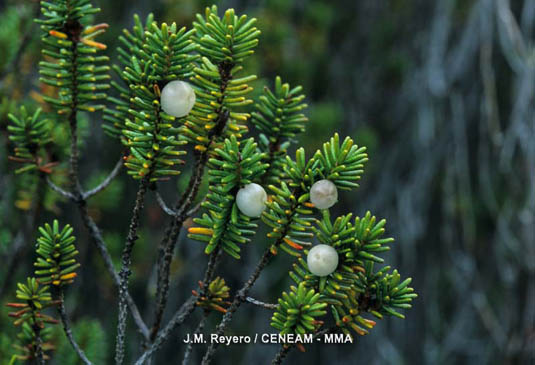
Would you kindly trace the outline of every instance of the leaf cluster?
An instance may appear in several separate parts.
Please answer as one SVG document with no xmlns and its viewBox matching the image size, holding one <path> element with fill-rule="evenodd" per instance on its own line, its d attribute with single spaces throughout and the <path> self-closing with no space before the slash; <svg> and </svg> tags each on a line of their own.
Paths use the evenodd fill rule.
<svg viewBox="0 0 535 365">
<path fill-rule="evenodd" d="M 303 147 L 296 151 L 295 160 L 288 155 L 283 166 L 284 178 L 278 182 L 278 186 L 272 184 L 267 187 L 273 193 L 272 198 L 262 216 L 263 221 L 273 229 L 267 236 L 276 240 L 271 250 L 276 253 L 278 246 L 291 255 L 299 257 L 303 247 L 311 245 L 307 240 L 313 236 L 311 232 L 315 209 L 310 200 L 310 190 L 315 182 L 322 179 L 327 179 L 333 182 L 338 188 L 348 190 L 359 186 L 355 181 L 359 179 L 363 171 L 364 164 L 367 160 L 367 155 L 364 147 L 358 147 L 349 136 L 340 144 L 339 135 L 335 134 L 330 140 L 307 161 Z"/>
<path fill-rule="evenodd" d="M 9 140 L 15 144 L 14 150 L 15 156 L 10 158 L 14 161 L 25 165 L 14 172 L 19 173 L 34 170 L 38 170 L 47 173 L 51 173 L 50 169 L 54 164 L 47 161 L 46 151 L 43 149 L 51 140 L 51 125 L 50 120 L 41 117 L 41 108 L 36 109 L 33 114 L 29 113 L 23 105 L 19 110 L 19 114 L 7 114 L 11 123 L 7 127 L 9 134 Z"/>
<path fill-rule="evenodd" d="M 251 222 L 251 218 L 241 213 L 236 204 L 236 194 L 241 187 L 252 182 L 265 171 L 267 165 L 262 163 L 263 154 L 257 151 L 257 145 L 252 138 L 239 142 L 235 136 L 225 139 L 222 147 L 214 149 L 214 156 L 209 159 L 209 192 L 201 206 L 209 212 L 203 214 L 200 218 L 195 218 L 194 222 L 201 227 L 193 227 L 189 229 L 189 238 L 208 243 L 204 252 L 210 255 L 218 246 L 235 259 L 240 259 L 240 246 L 251 240 L 247 237 L 254 234 L 257 227 L 255 223 Z"/>
<path fill-rule="evenodd" d="M 401 276 L 395 268 L 392 272 L 389 266 L 384 267 L 377 271 L 373 270 L 373 262 L 369 261 L 366 264 L 364 273 L 359 273 L 360 278 L 359 285 L 360 292 L 365 292 L 362 296 L 367 301 L 370 308 L 370 312 L 379 318 L 383 318 L 383 315 L 389 315 L 404 319 L 404 315 L 398 312 L 399 310 L 410 309 L 412 300 L 418 296 L 410 285 L 412 278 L 401 280 Z"/>
<path fill-rule="evenodd" d="M 301 93 L 303 89 L 300 85 L 292 89 L 288 83 L 282 83 L 281 79 L 278 75 L 275 79 L 275 85 L 274 90 L 270 90 L 266 85 L 264 88 L 263 93 L 255 104 L 255 110 L 252 114 L 251 121 L 259 132 L 260 149 L 266 154 L 266 162 L 270 164 L 270 168 L 262 178 L 262 181 L 272 184 L 276 183 L 284 178 L 284 166 L 289 146 L 294 140 L 297 134 L 304 132 L 306 123 L 309 119 L 301 112 L 308 106 L 303 102 L 305 95 Z"/>
<path fill-rule="evenodd" d="M 73 228 L 67 224 L 60 231 L 58 221 L 54 219 L 52 227 L 47 223 L 42 227 L 38 227 L 41 235 L 37 240 L 37 247 L 36 252 L 38 256 L 34 265 L 37 269 L 34 273 L 39 277 L 39 281 L 44 284 L 51 284 L 55 286 L 62 286 L 72 283 L 76 275 L 75 271 L 80 265 L 75 258 L 79 253 L 74 245 L 75 237 L 72 236 Z"/>
<path fill-rule="evenodd" d="M 315 318 L 323 316 L 327 313 L 324 309 L 328 305 L 319 301 L 321 295 L 313 289 L 306 287 L 305 283 L 301 283 L 296 287 L 291 285 L 289 293 L 283 292 L 281 297 L 278 301 L 278 307 L 273 316 L 271 324 L 273 327 L 279 330 L 281 334 L 297 334 L 302 335 L 306 333 L 315 332 L 322 323 Z"/>
<path fill-rule="evenodd" d="M 340 143 L 339 135 L 336 133 L 329 141 L 323 144 L 323 148 L 315 154 L 314 159 L 320 161 L 318 172 L 321 179 L 327 179 L 333 182 L 339 189 L 348 190 L 359 187 L 356 181 L 359 180 L 363 172 L 364 163 L 368 161 L 368 157 L 366 152 L 366 147 L 358 147 L 351 138 L 347 137 Z"/>
<path fill-rule="evenodd" d="M 180 28 L 175 24 L 156 23 L 151 13 L 143 23 L 135 14 L 133 28 L 122 33 L 118 50 L 119 64 L 112 66 L 120 80 L 110 82 L 117 95 L 107 97 L 109 58 L 98 54 L 107 47 L 93 39 L 107 29 L 107 24 L 88 25 L 88 18 L 100 10 L 92 7 L 89 0 L 58 0 L 53 2 L 41 1 L 43 19 L 35 20 L 41 24 L 44 60 L 38 65 L 42 83 L 57 87 L 57 95 L 43 97 L 61 115 L 68 115 L 71 128 L 76 128 L 78 111 L 104 110 L 104 132 L 118 139 L 128 150 L 123 162 L 133 178 L 152 183 L 179 174 L 183 144 L 192 143 L 200 167 L 207 160 L 209 191 L 202 204 L 205 212 L 193 221 L 197 225 L 188 229 L 190 238 L 206 243 L 205 254 L 214 254 L 221 250 L 239 260 L 242 245 L 248 242 L 257 229 L 257 224 L 237 208 L 236 195 L 240 188 L 255 181 L 263 185 L 271 192 L 261 220 L 272 229 L 267 235 L 272 255 L 277 254 L 279 248 L 298 259 L 289 275 L 298 284 L 282 294 L 270 324 L 284 334 L 303 334 L 317 331 L 324 323 L 320 320 L 329 310 L 336 323 L 345 334 L 352 330 L 363 336 L 376 322 L 361 316 L 368 312 L 379 318 L 388 315 L 403 317 L 399 310 L 409 308 L 416 295 L 409 286 L 411 279 L 402 280 L 398 272 L 387 267 L 374 271 L 374 264 L 384 262 L 380 255 L 394 239 L 384 237 L 386 220 L 378 220 L 368 212 L 361 218 L 346 214 L 332 221 L 328 210 L 317 210 L 310 201 L 311 187 L 320 180 L 327 179 L 343 190 L 357 189 L 367 158 L 366 148 L 357 146 L 349 136 L 341 141 L 337 133 L 309 158 L 301 147 L 292 159 L 287 151 L 298 134 L 303 132 L 307 121 L 302 86 L 292 87 L 276 76 L 273 91 L 266 86 L 255 104 L 252 114 L 245 108 L 254 103 L 249 97 L 256 75 L 242 75 L 244 60 L 254 53 L 260 31 L 255 27 L 256 19 L 238 15 L 230 8 L 221 17 L 216 6 L 206 8 L 205 14 L 197 16 L 192 29 Z M 39 287 L 39 282 L 59 287 L 73 282 L 78 266 L 72 228 L 68 225 L 60 229 L 56 220 L 39 228 L 41 235 L 37 241 L 36 278 L 29 278 L 27 284 L 20 284 L 16 296 L 22 303 L 7 303 L 19 311 L 10 314 L 21 327 L 22 358 L 30 359 L 34 356 L 38 337 L 45 335 L 44 323 L 56 323 L 54 319 L 41 313 L 41 309 L 54 305 L 47 286 Z M 16 146 L 14 159 L 26 164 L 19 172 L 36 169 L 48 172 L 51 164 L 44 163 L 40 152 L 51 139 L 51 122 L 40 118 L 40 109 L 30 116 L 22 107 L 19 116 L 10 115 L 10 139 Z M 160 102 L 161 91 L 172 80 L 187 80 L 195 90 L 196 102 L 188 116 L 177 118 L 164 112 Z M 339 264 L 334 272 L 324 277 L 317 277 L 310 272 L 301 254 L 306 254 L 314 236 L 322 243 L 333 247 L 339 255 Z M 218 277 L 205 286 L 201 283 L 197 304 L 207 310 L 226 311 L 229 289 L 224 280 Z M 242 139 L 248 128 L 245 123 L 250 119 L 259 132 L 259 144 L 252 138 Z M 109 109 L 98 103 L 105 99 L 113 105 Z M 316 213 L 322 214 L 321 220 L 314 217 Z"/>
<path fill-rule="evenodd" d="M 137 15 L 133 18 L 135 22 L 132 32 L 125 30 L 120 39 L 121 45 L 118 49 L 121 66 L 115 65 L 114 69 L 122 79 L 122 85 L 113 81 L 112 86 L 119 92 L 119 98 L 111 97 L 108 100 L 115 104 L 115 109 L 106 109 L 104 118 L 108 123 L 103 126 L 106 132 L 112 136 L 119 137 L 121 141 L 129 150 L 129 154 L 125 159 L 125 166 L 129 169 L 128 173 L 138 179 L 148 177 L 152 182 L 180 174 L 176 167 L 184 163 L 179 157 L 186 153 L 178 148 L 185 143 L 178 139 L 178 129 L 174 117 L 165 113 L 160 106 L 160 93 L 166 82 L 176 79 L 183 79 L 191 74 L 192 62 L 196 57 L 190 54 L 196 47 L 191 39 L 192 31 L 186 31 L 185 27 L 179 29 L 175 23 L 169 26 L 165 23 L 159 25 L 153 21 L 153 16 L 149 15 L 144 26 Z"/>
<path fill-rule="evenodd" d="M 331 313 L 337 325 L 347 334 L 349 328 L 361 335 L 367 334 L 369 329 L 374 326 L 375 322 L 361 316 L 362 313 L 369 312 L 380 318 L 385 314 L 401 316 L 394 308 L 405 309 L 410 308 L 410 303 L 416 295 L 408 286 L 410 278 L 399 284 L 400 277 L 396 270 L 393 274 L 388 274 L 389 266 L 374 273 L 373 266 L 374 262 L 383 262 L 382 258 L 374 255 L 388 250 L 387 244 L 392 242 L 393 238 L 383 238 L 385 219 L 378 222 L 368 211 L 363 218 L 356 217 L 352 223 L 352 215 L 348 214 L 338 217 L 332 223 L 329 212 L 325 210 L 322 217 L 312 229 L 320 242 L 335 248 L 339 256 L 339 264 L 335 271 L 329 275 L 324 277 L 315 276 L 309 271 L 306 261 L 301 258 L 293 265 L 293 269 L 289 274 L 293 281 L 315 289 L 320 295 L 320 302 L 330 305 Z"/>
<path fill-rule="evenodd" d="M 248 129 L 242 124 L 250 115 L 239 112 L 239 108 L 253 102 L 243 97 L 253 89 L 246 84 L 256 76 L 234 77 L 243 67 L 236 65 L 253 52 L 259 31 L 253 26 L 256 20 L 237 16 L 231 8 L 221 19 L 217 14 L 217 7 L 207 8 L 205 17 L 199 16 L 192 30 L 178 29 L 174 23 L 170 26 L 164 23 L 160 27 L 150 14 L 144 25 L 136 15 L 135 24 L 131 32 L 126 30 L 120 38 L 121 46 L 118 50 L 121 66 L 113 67 L 122 79 L 122 85 L 112 81 L 112 86 L 119 92 L 119 98 L 108 98 L 116 107 L 105 111 L 107 123 L 104 127 L 107 133 L 120 139 L 130 152 L 125 164 L 136 179 L 151 175 L 150 180 L 154 181 L 178 174 L 176 166 L 184 162 L 177 157 L 185 153 L 176 148 L 186 142 L 194 143 L 196 151 L 205 152 L 221 136 L 240 136 Z M 178 120 L 162 111 L 160 107 L 160 91 L 166 83 L 175 79 L 190 80 L 196 95 L 196 103 L 189 115 Z"/>
<path fill-rule="evenodd" d="M 196 95 L 197 101 L 193 109 L 187 117 L 180 131 L 184 138 L 195 145 L 196 150 L 202 152 L 207 151 L 211 144 L 226 137 L 233 135 L 240 138 L 248 129 L 245 123 L 251 114 L 241 111 L 244 107 L 254 103 L 246 96 L 254 89 L 247 84 L 256 79 L 255 75 L 240 76 L 239 74 L 244 68 L 240 65 L 245 58 L 254 53 L 254 49 L 258 43 L 259 30 L 253 25 L 257 22 L 255 18 L 249 19 L 245 15 L 237 16 L 233 9 L 228 9 L 221 18 L 215 5 L 206 9 L 204 17 L 199 15 L 193 24 L 195 31 L 195 41 L 199 46 L 198 51 L 201 57 L 193 69 L 194 74 L 190 79 Z"/>
<path fill-rule="evenodd" d="M 44 100 L 56 108 L 58 113 L 69 115 L 76 110 L 83 110 L 91 112 L 105 108 L 102 104 L 94 104 L 107 97 L 103 91 L 109 88 L 107 81 L 110 77 L 108 73 L 110 67 L 106 64 L 109 60 L 108 56 L 97 55 L 99 51 L 106 49 L 105 45 L 94 40 L 96 36 L 102 33 L 108 26 L 107 24 L 89 25 L 83 25 L 89 16 L 101 10 L 93 7 L 89 0 L 61 0 L 52 2 L 41 1 L 41 8 L 44 18 L 34 20 L 40 24 L 43 31 L 42 41 L 43 45 L 42 52 L 46 60 L 39 63 L 40 82 L 58 88 L 57 97 L 43 96 Z"/>
<path fill-rule="evenodd" d="M 52 298 L 48 286 L 40 286 L 37 278 L 27 278 L 27 283 L 17 283 L 16 297 L 20 302 L 8 303 L 5 305 L 16 310 L 9 313 L 9 316 L 15 318 L 13 324 L 21 328 L 20 332 L 17 336 L 19 342 L 13 345 L 19 352 L 13 357 L 20 360 L 31 360 L 36 358 L 37 347 L 40 346 L 43 352 L 53 349 L 55 347 L 49 342 L 51 327 L 45 327 L 45 324 L 57 324 L 58 321 L 42 312 L 42 310 L 57 304 Z M 47 357 L 45 352 L 45 359 Z"/>
<path fill-rule="evenodd" d="M 73 230 L 69 224 L 60 229 L 58 221 L 54 220 L 52 226 L 47 223 L 39 229 L 41 236 L 37 239 L 36 252 L 38 256 L 34 266 L 38 268 L 35 272 L 36 277 L 27 278 L 27 284 L 17 283 L 16 298 L 22 302 L 6 303 L 8 307 L 14 308 L 18 311 L 9 313 L 10 316 L 16 318 L 13 325 L 22 327 L 18 337 L 20 342 L 15 347 L 20 351 L 14 358 L 24 360 L 31 360 L 36 358 L 39 346 L 43 352 L 54 349 L 51 343 L 47 342 L 51 335 L 51 328 L 45 327 L 46 323 L 55 324 L 59 322 L 41 311 L 46 308 L 57 305 L 59 301 L 53 300 L 49 290 L 51 285 L 59 287 L 72 283 L 76 275 L 75 270 L 80 266 L 74 258 L 79 254 L 74 245 L 75 238 L 72 234 Z"/>
<path fill-rule="evenodd" d="M 225 280 L 221 277 L 217 277 L 210 282 L 207 288 L 204 288 L 204 283 L 200 282 L 199 283 L 202 292 L 205 294 L 203 295 L 194 290 L 191 292 L 198 297 L 196 305 L 201 307 L 207 310 L 215 310 L 226 314 L 226 307 L 231 303 L 228 301 L 230 289 L 226 284 Z"/>
<path fill-rule="evenodd" d="M 194 26 L 199 45 L 199 53 L 203 56 L 211 59 L 217 63 L 224 63 L 237 64 L 242 62 L 246 58 L 254 53 L 253 49 L 258 45 L 258 38 L 260 31 L 254 26 L 256 22 L 255 18 L 248 19 L 247 15 L 236 16 L 234 9 L 227 9 L 222 17 L 218 17 L 218 8 L 214 5 L 206 8 L 204 17 L 197 13 L 197 21 L 194 22 Z"/>
<path fill-rule="evenodd" d="M 120 79 L 120 83 L 114 80 L 110 82 L 111 87 L 116 91 L 119 97 L 109 95 L 107 99 L 113 106 L 105 109 L 103 118 L 105 122 L 102 126 L 105 133 L 114 138 L 121 139 L 123 130 L 125 126 L 125 122 L 129 117 L 129 110 L 135 107 L 134 102 L 134 92 L 130 85 L 129 79 L 123 71 L 127 68 L 135 70 L 134 62 L 139 65 L 139 60 L 144 58 L 144 54 L 142 50 L 145 43 L 145 29 L 153 23 L 153 15 L 151 12 L 147 17 L 144 25 L 137 14 L 134 15 L 134 25 L 131 31 L 124 29 L 122 34 L 118 39 L 120 44 L 117 49 L 119 64 L 112 65 L 112 69 Z"/>
</svg>

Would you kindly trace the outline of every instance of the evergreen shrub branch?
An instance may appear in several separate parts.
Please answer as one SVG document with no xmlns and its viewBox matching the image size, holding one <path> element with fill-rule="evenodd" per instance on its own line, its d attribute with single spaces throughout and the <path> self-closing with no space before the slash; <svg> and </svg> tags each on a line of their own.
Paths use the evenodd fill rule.
<svg viewBox="0 0 535 365">
<path fill-rule="evenodd" d="M 23 107 L 9 115 L 8 135 L 14 147 L 12 161 L 22 164 L 15 173 L 39 175 L 41 183 L 74 204 L 118 291 L 118 317 L 114 362 L 121 365 L 129 355 L 131 337 L 126 325 L 130 313 L 142 337 L 142 353 L 135 363 L 139 365 L 152 361 L 157 352 L 198 307 L 203 311 L 196 333 L 207 327 L 210 314 L 220 321 L 212 331 L 223 336 L 244 301 L 273 312 L 270 325 L 282 335 L 320 335 L 336 331 L 348 336 L 368 334 L 379 319 L 389 316 L 402 317 L 417 296 L 407 279 L 385 264 L 382 255 L 394 241 L 386 232 L 386 221 L 368 213 L 359 218 L 350 213 L 333 217 L 331 208 L 339 201 L 338 191 L 356 189 L 369 155 L 349 137 L 341 138 L 337 133 L 312 154 L 297 146 L 295 153 L 289 153 L 308 122 L 303 87 L 285 84 L 279 76 L 253 100 L 251 83 L 258 77 L 249 73 L 245 61 L 254 54 L 260 35 L 255 18 L 236 14 L 232 8 L 220 13 L 215 5 L 198 14 L 190 29 L 173 23 L 159 23 L 151 13 L 143 21 L 136 13 L 133 27 L 120 35 L 116 59 L 109 67 L 110 59 L 103 53 L 107 47 L 96 38 L 108 29 L 108 24 L 90 24 L 98 10 L 89 0 L 50 0 L 41 2 L 41 35 L 43 59 L 39 64 L 40 81 L 54 91 L 42 97 L 53 111 Z M 66 287 L 75 280 L 79 266 L 73 227 L 54 222 L 38 228 L 34 277 L 17 286 L 17 302 L 8 303 L 15 325 L 21 328 L 13 359 L 44 362 L 53 356 L 49 325 L 59 322 L 42 311 L 56 306 L 66 337 L 79 360 L 88 365 L 94 355 L 76 341 L 65 306 Z M 156 291 L 153 306 L 152 325 L 149 330 L 129 291 L 129 277 L 133 269 L 133 255 L 142 223 L 147 191 L 153 191 L 162 210 L 169 216 L 158 249 Z M 116 271 L 100 228 L 89 214 L 87 200 L 105 189 L 119 174 L 123 165 L 128 175 L 139 182 L 129 226 L 122 251 L 120 272 Z M 84 192 L 79 174 L 80 117 L 83 112 L 102 114 L 104 132 L 124 148 L 123 155 L 107 177 L 95 188 Z M 187 230 L 189 238 L 202 244 L 207 257 L 205 271 L 183 304 L 176 309 L 168 322 L 163 321 L 171 288 L 171 266 L 179 234 L 187 218 L 194 218 Z M 276 299 L 261 301 L 248 296 L 264 270 L 281 252 L 294 262 L 287 272 L 293 284 Z M 218 266 L 241 260 L 242 252 L 252 244 L 262 245 L 263 253 L 242 285 L 232 289 L 218 272 Z M 185 189 L 176 192 L 176 204 L 167 206 L 158 189 L 183 171 L 185 153 L 192 154 L 191 176 Z M 69 189 L 57 183 L 62 164 L 51 151 L 68 148 Z M 53 137 L 58 124 L 71 132 L 67 147 Z M 272 362 L 279 365 L 295 345 L 284 343 Z M 209 342 L 201 363 L 209 364 L 214 358 L 218 344 Z M 209 191 L 202 197 L 198 197 L 201 184 L 206 178 Z M 187 346 L 183 362 L 189 361 L 194 347 Z M 268 230 L 265 237 L 256 236 L 264 224 Z M 252 126 L 259 138 L 246 136 Z M 116 81 L 110 81 L 110 69 L 117 75 Z"/>
<path fill-rule="evenodd" d="M 110 88 L 107 82 L 109 68 L 106 64 L 110 59 L 106 56 L 99 56 L 98 52 L 106 49 L 106 45 L 96 41 L 95 37 L 103 33 L 109 27 L 105 23 L 94 25 L 88 23 L 88 19 L 100 10 L 93 7 L 89 0 L 59 0 L 55 2 L 43 2 L 41 8 L 44 18 L 35 20 L 41 25 L 43 47 L 42 54 L 49 60 L 40 62 L 39 69 L 41 75 L 40 82 L 57 88 L 57 97 L 43 97 L 56 110 L 57 114 L 65 117 L 71 132 L 69 167 L 70 165 L 71 198 L 77 204 L 83 221 L 99 251 L 105 260 L 106 266 L 118 288 L 120 280 L 113 267 L 112 261 L 95 221 L 88 215 L 85 198 L 89 196 L 82 191 L 78 175 L 78 111 L 93 112 L 104 109 L 104 105 L 95 103 L 106 98 L 105 91 Z M 148 332 L 130 295 L 123 291 L 121 298 L 125 298 L 131 309 L 138 325 L 144 333 Z"/>
<path fill-rule="evenodd" d="M 17 283 L 16 298 L 20 301 L 5 304 L 16 311 L 9 313 L 9 316 L 15 318 L 13 324 L 21 329 L 17 337 L 17 342 L 14 346 L 18 353 L 13 355 L 13 359 L 33 361 L 39 364 L 45 364 L 45 360 L 49 358 L 48 352 L 55 348 L 50 341 L 50 327 L 46 327 L 47 324 L 58 324 L 57 320 L 42 312 L 51 306 L 58 305 L 52 299 L 48 286 L 40 286 L 36 278 L 27 278 L 26 283 Z"/>
<path fill-rule="evenodd" d="M 283 83 L 279 75 L 275 79 L 275 87 L 273 91 L 265 85 L 263 93 L 255 104 L 255 110 L 252 114 L 251 122 L 260 132 L 259 136 L 260 148 L 266 155 L 265 161 L 268 165 L 268 168 L 260 180 L 263 184 L 267 183 L 270 184 L 275 183 L 279 180 L 284 178 L 284 168 L 285 158 L 288 153 L 288 149 L 297 135 L 305 131 L 305 124 L 308 120 L 303 111 L 307 108 L 307 104 L 303 102 L 305 95 L 301 93 L 303 89 L 300 85 L 292 89 L 288 83 Z"/>
<path fill-rule="evenodd" d="M 178 213 L 168 228 L 161 244 L 160 255 L 158 263 L 158 286 L 157 295 L 158 301 L 155 314 L 155 322 L 152 333 L 154 338 L 159 327 L 167 301 L 169 282 L 169 268 L 178 235 L 197 194 L 211 151 L 225 135 L 239 139 L 246 127 L 243 123 L 250 115 L 239 111 L 243 107 L 253 102 L 245 96 L 253 90 L 247 83 L 256 79 L 255 74 L 238 78 L 234 77 L 244 68 L 240 65 L 245 58 L 253 53 L 253 49 L 258 42 L 257 38 L 260 32 L 254 26 L 256 19 L 247 20 L 246 16 L 237 17 L 232 9 L 226 11 L 223 17 L 219 17 L 217 7 L 206 8 L 205 16 L 198 15 L 194 24 L 196 41 L 199 45 L 198 51 L 201 57 L 196 63 L 191 81 L 195 90 L 196 102 L 180 131 L 186 140 L 194 145 L 194 149 L 197 153 L 197 166 L 186 191 L 176 205 L 175 209 Z"/>
<path fill-rule="evenodd" d="M 51 168 L 56 164 L 50 160 L 47 152 L 46 147 L 51 141 L 51 125 L 50 120 L 41 117 L 42 109 L 38 107 L 33 114 L 29 114 L 23 105 L 20 109 L 19 115 L 9 114 L 8 117 L 12 123 L 7 128 L 10 133 L 9 138 L 15 145 L 14 151 L 15 155 L 10 157 L 11 160 L 24 165 L 15 171 L 15 173 L 21 173 L 37 169 L 43 173 L 52 173 Z"/>
</svg>

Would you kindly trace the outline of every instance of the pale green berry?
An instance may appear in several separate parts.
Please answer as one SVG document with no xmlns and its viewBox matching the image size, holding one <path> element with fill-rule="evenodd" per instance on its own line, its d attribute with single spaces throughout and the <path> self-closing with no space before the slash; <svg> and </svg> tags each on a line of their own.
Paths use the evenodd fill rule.
<svg viewBox="0 0 535 365">
<path fill-rule="evenodd" d="M 313 205 L 319 209 L 328 209 L 336 203 L 338 199 L 338 192 L 335 184 L 328 180 L 324 179 L 316 182 L 312 186 L 310 192 L 310 200 Z"/>
<path fill-rule="evenodd" d="M 183 117 L 189 114 L 195 103 L 196 98 L 194 90 L 187 82 L 177 80 L 169 82 L 165 85 L 161 92 L 161 106 L 164 112 L 175 117 Z"/>
<path fill-rule="evenodd" d="M 267 195 L 263 187 L 255 183 L 250 183 L 241 188 L 238 192 L 236 196 L 236 203 L 240 211 L 244 214 L 250 217 L 259 217 L 265 209 L 267 200 Z"/>
<path fill-rule="evenodd" d="M 315 275 L 320 277 L 329 275 L 337 269 L 339 259 L 337 251 L 331 246 L 324 244 L 320 244 L 313 247 L 309 252 L 307 256 L 307 264 L 310 272 Z"/>
</svg>

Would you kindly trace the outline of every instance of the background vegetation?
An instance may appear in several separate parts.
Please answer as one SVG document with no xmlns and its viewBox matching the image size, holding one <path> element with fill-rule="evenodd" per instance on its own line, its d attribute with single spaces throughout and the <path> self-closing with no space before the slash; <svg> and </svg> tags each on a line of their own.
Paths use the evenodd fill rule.
<svg viewBox="0 0 535 365">
<path fill-rule="evenodd" d="M 302 84 L 308 97 L 310 123 L 300 143 L 311 151 L 336 131 L 368 147 L 370 158 L 358 193 L 342 193 L 339 213 L 350 211 L 362 216 L 367 209 L 388 220 L 389 232 L 397 241 L 386 259 L 412 280 L 419 297 L 405 320 L 381 321 L 368 336 L 357 338 L 355 345 L 309 345 L 305 354 L 293 352 L 288 361 L 300 363 L 352 363 L 385 364 L 422 363 L 528 363 L 535 360 L 535 0 L 416 0 L 364 1 L 276 0 L 252 1 L 215 1 L 222 10 L 229 7 L 258 18 L 262 33 L 257 55 L 248 59 L 248 68 L 261 77 L 254 85 L 257 93 L 278 74 L 292 85 Z M 81 266 L 79 276 L 66 295 L 79 342 L 90 344 L 88 352 L 100 363 L 112 363 L 116 318 L 116 291 L 94 247 L 90 245 L 74 208 L 27 176 L 13 176 L 15 165 L 6 159 L 12 149 L 6 137 L 7 112 L 23 104 L 41 103 L 48 90 L 37 82 L 37 62 L 40 58 L 37 26 L 33 24 L 37 3 L 30 1 L 8 1 L 0 4 L 0 263 L 0 301 L 14 298 L 14 283 L 30 274 L 37 226 L 55 217 L 76 227 Z M 189 26 L 195 14 L 213 2 L 195 0 L 127 1 L 96 1 L 103 11 L 94 20 L 111 24 L 103 39 L 112 57 L 122 28 L 131 26 L 133 13 L 154 12 L 156 19 Z M 131 290 L 146 316 L 150 316 L 156 274 L 153 267 L 166 216 L 149 193 L 139 241 L 134 251 Z M 90 213 L 103 229 L 117 268 L 137 185 L 124 173 L 104 192 L 89 203 Z M 101 131 L 99 118 L 83 121 L 81 176 L 87 188 L 95 186 L 113 167 L 122 148 Z M 183 231 L 172 270 L 171 309 L 180 305 L 196 284 L 206 259 L 203 245 L 188 239 Z M 281 256 L 267 271 L 253 291 L 254 297 L 273 302 L 283 290 L 287 290 L 289 258 Z M 278 349 L 278 345 L 234 346 L 220 349 L 218 364 L 267 363 Z M 269 325 L 271 312 L 244 306 L 234 319 L 233 334 L 275 332 Z M 243 282 L 242 272 L 249 272 L 264 248 L 252 244 L 242 251 L 241 269 L 237 271 L 231 258 L 225 258 L 220 269 L 231 289 Z M 175 363 L 181 359 L 182 335 L 195 329 L 196 321 L 190 320 L 168 343 L 156 363 Z M 0 358 L 2 362 L 9 358 L 13 329 L 6 314 L 0 317 Z M 75 364 L 74 355 L 66 342 L 58 343 L 57 364 Z M 185 185 L 189 176 L 181 176 L 177 182 L 163 185 L 170 197 Z M 68 130 L 57 130 L 56 137 L 67 146 Z M 67 149 L 53 151 L 55 159 L 66 162 Z M 37 193 L 44 197 L 43 207 L 32 205 Z M 217 321 L 214 315 L 206 330 Z"/>
</svg>

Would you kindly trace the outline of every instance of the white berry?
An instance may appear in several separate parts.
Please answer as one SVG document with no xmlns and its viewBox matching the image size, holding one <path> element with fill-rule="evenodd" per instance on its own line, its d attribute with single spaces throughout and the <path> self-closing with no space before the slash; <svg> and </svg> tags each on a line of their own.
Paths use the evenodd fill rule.
<svg viewBox="0 0 535 365">
<path fill-rule="evenodd" d="M 328 180 L 324 179 L 316 182 L 312 186 L 310 192 L 310 201 L 316 208 L 321 209 L 326 209 L 331 207 L 337 202 L 338 198 L 338 192 L 335 184 Z"/>
<path fill-rule="evenodd" d="M 331 246 L 324 244 L 320 244 L 313 247 L 309 252 L 307 256 L 307 264 L 309 269 L 311 273 L 317 276 L 326 276 L 330 274 L 335 271 L 338 265 L 339 258 L 336 250 Z"/>
<path fill-rule="evenodd" d="M 175 117 L 182 117 L 187 115 L 193 107 L 196 99 L 194 90 L 189 84 L 183 81 L 175 80 L 165 85 L 161 92 L 161 106 L 164 112 Z"/>
<path fill-rule="evenodd" d="M 259 217 L 265 209 L 267 200 L 267 195 L 263 187 L 255 183 L 250 183 L 241 188 L 238 192 L 236 196 L 236 203 L 240 211 L 244 214 L 250 217 Z"/>
</svg>

